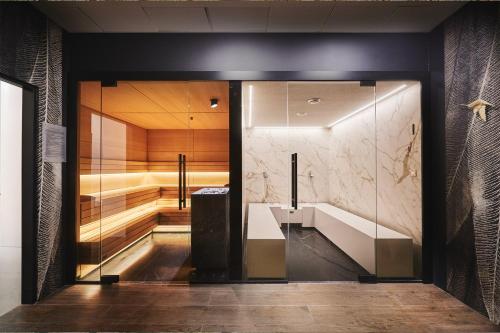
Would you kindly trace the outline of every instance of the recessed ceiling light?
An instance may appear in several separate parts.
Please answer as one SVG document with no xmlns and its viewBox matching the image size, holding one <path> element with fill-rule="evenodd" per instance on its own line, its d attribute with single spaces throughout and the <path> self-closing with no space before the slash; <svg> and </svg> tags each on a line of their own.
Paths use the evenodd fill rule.
<svg viewBox="0 0 500 333">
<path fill-rule="evenodd" d="M 218 99 L 216 98 L 211 98 L 210 100 L 211 108 L 217 108 L 218 106 Z"/>
<path fill-rule="evenodd" d="M 308 113 L 306 112 L 298 112 L 297 111 L 296 116 L 300 117 L 304 117 L 308 115 Z"/>
<path fill-rule="evenodd" d="M 318 97 L 315 97 L 307 99 L 307 103 L 312 105 L 319 104 L 321 101 L 322 100 Z"/>
</svg>

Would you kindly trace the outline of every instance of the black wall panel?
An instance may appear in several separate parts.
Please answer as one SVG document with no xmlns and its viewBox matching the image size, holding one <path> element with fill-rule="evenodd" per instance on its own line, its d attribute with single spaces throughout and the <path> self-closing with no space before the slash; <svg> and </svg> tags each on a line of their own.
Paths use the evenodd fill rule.
<svg viewBox="0 0 500 333">
<path fill-rule="evenodd" d="M 446 248 L 447 288 L 449 292 L 476 309 L 486 314 L 496 323 L 500 322 L 500 132 L 500 3 L 475 3 L 467 5 L 444 23 L 444 98 L 446 119 L 445 128 L 446 147 L 443 151 L 446 159 L 446 193 L 447 239 Z M 492 104 L 486 110 L 486 122 L 465 105 L 477 99 L 483 99 Z"/>
<path fill-rule="evenodd" d="M 62 186 L 62 165 L 44 162 L 41 155 L 42 135 L 42 127 L 44 122 L 61 125 L 62 117 L 62 30 L 27 3 L 2 2 L 0 6 L 0 72 L 4 74 L 37 87 L 38 91 L 38 103 L 36 117 L 36 132 L 39 136 L 35 138 L 36 149 L 33 157 L 36 167 L 36 193 L 35 204 L 37 208 L 36 216 L 37 224 L 37 251 L 38 255 L 37 268 L 37 299 L 52 292 L 63 285 L 61 272 L 63 267 L 61 230 L 62 226 L 61 214 Z"/>
<path fill-rule="evenodd" d="M 70 54 L 70 74 L 73 94 L 77 80 L 127 79 L 164 80 L 308 80 L 333 80 L 417 79 L 424 81 L 424 91 L 428 91 L 429 51 L 429 34 L 144 34 L 135 34 L 69 34 L 67 46 Z M 231 114 L 231 121 L 231 202 L 232 206 L 231 255 L 232 278 L 237 280 L 241 270 L 241 222 L 241 209 L 234 206 L 241 201 L 241 132 L 236 130 L 241 124 L 241 115 Z M 240 96 L 231 95 L 231 109 L 240 113 Z M 428 267 L 426 281 L 432 281 L 432 265 L 427 261 Z M 68 120 L 70 124 L 75 121 L 70 112 Z M 238 81 L 230 84 L 234 88 L 239 87 Z M 75 136 L 70 126 L 69 138 Z M 432 142 L 432 133 L 428 137 Z M 429 251 L 429 246 L 424 248 Z"/>
<path fill-rule="evenodd" d="M 71 46 L 72 72 L 85 71 L 134 71 L 139 72 L 162 71 L 428 71 L 428 39 L 426 34 L 73 34 Z"/>
</svg>

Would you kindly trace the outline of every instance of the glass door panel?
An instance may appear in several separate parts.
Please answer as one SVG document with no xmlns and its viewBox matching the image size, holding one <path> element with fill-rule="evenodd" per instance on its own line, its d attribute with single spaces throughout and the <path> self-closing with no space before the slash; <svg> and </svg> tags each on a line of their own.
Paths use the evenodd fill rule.
<svg viewBox="0 0 500 333">
<path fill-rule="evenodd" d="M 289 281 L 336 281 L 357 280 L 361 277 L 376 274 L 376 261 L 375 242 L 377 237 L 376 210 L 376 193 L 375 110 L 375 86 L 361 83 L 357 82 L 287 82 L 288 140 L 291 154 L 297 154 L 297 197 L 298 205 L 290 210 L 288 266 Z"/>
<path fill-rule="evenodd" d="M 186 280 L 189 273 L 183 263 L 189 259 L 189 227 L 190 217 L 189 186 L 187 174 L 187 165 L 192 157 L 192 133 L 189 127 L 189 110 L 188 87 L 187 82 L 131 81 L 118 81 L 116 86 L 102 87 L 102 135 L 101 178 L 102 254 L 101 259 L 102 275 L 119 275 L 121 281 L 158 281 Z M 163 254 L 165 248 L 170 250 L 168 254 Z M 158 255 L 162 258 L 161 262 L 155 259 Z M 148 265 L 149 269 L 143 269 L 141 265 Z M 182 249 L 179 253 L 172 249 Z"/>
<path fill-rule="evenodd" d="M 416 81 L 377 81 L 376 113 L 377 171 L 377 220 L 378 224 L 377 243 L 377 276 L 383 278 L 421 278 L 422 228 L 421 179 L 421 90 L 420 83 Z"/>
<path fill-rule="evenodd" d="M 142 213 L 142 207 L 133 205 L 129 199 L 132 194 L 143 190 L 143 174 L 134 166 L 140 166 L 135 162 L 144 161 L 144 156 L 141 156 L 139 145 L 144 144 L 145 140 L 145 133 L 135 126 L 131 126 L 127 121 L 123 120 L 122 111 L 127 111 L 124 100 L 120 99 L 122 90 L 131 90 L 127 84 L 118 81 L 117 86 L 102 86 L 101 146 L 101 275 L 119 275 L 120 271 L 108 264 L 117 253 L 134 241 L 134 236 L 139 233 L 132 234 L 134 227 L 139 225 Z M 127 144 L 135 139 L 136 149 L 132 150 Z"/>
<path fill-rule="evenodd" d="M 79 82 L 78 89 L 77 111 L 79 119 L 78 142 L 78 151 L 79 157 L 78 168 L 79 180 L 77 189 L 76 226 L 77 256 L 76 280 L 95 281 L 100 281 L 101 241 L 101 140 L 101 85 L 99 81 L 86 82 Z"/>
<path fill-rule="evenodd" d="M 248 279 L 287 279 L 286 263 L 289 213 L 291 196 L 291 160 L 288 141 L 287 92 L 286 82 L 249 82 L 242 83 L 243 122 L 242 126 L 243 148 L 243 204 L 245 252 L 245 274 Z"/>
</svg>

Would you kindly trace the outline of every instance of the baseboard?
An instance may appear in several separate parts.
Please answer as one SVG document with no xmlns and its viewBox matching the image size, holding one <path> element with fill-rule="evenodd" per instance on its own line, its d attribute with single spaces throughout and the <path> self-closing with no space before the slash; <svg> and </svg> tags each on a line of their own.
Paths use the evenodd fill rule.
<svg viewBox="0 0 500 333">
<path fill-rule="evenodd" d="M 109 284 L 118 283 L 119 281 L 119 275 L 102 275 L 100 279 L 101 284 Z"/>
<path fill-rule="evenodd" d="M 358 277 L 358 281 L 361 283 L 369 283 L 374 284 L 378 282 L 376 275 L 372 274 L 367 274 L 363 275 L 359 275 Z"/>
</svg>

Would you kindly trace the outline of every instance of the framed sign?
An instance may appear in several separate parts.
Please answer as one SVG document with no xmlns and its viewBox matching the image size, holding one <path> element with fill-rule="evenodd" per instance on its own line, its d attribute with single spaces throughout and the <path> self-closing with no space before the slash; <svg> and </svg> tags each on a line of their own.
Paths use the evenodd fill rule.
<svg viewBox="0 0 500 333">
<path fill-rule="evenodd" d="M 51 124 L 45 122 L 43 125 L 43 136 L 42 140 L 43 160 L 44 162 L 48 162 L 59 163 L 66 162 L 66 127 L 58 125 Z"/>
</svg>

